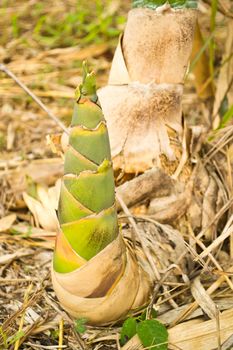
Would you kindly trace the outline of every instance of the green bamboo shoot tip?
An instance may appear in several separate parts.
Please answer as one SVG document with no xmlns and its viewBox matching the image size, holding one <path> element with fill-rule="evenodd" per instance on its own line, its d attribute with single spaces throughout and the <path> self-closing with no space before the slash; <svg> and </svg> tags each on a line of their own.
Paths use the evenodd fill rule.
<svg viewBox="0 0 233 350">
<path fill-rule="evenodd" d="M 58 236 L 54 257 L 54 270 L 61 273 L 72 271 L 81 266 L 85 261 L 90 259 L 96 255 L 116 238 L 118 234 L 118 227 L 117 214 L 115 206 L 115 191 L 114 178 L 111 159 L 109 139 L 105 120 L 96 95 L 96 85 L 94 73 L 89 73 L 86 63 L 83 64 L 83 81 L 76 90 L 76 98 L 75 109 L 72 120 L 70 130 L 69 145 L 65 153 L 65 159 L 64 163 L 65 171 L 62 181 L 58 211 L 58 217 L 60 225 L 60 232 Z"/>
<path fill-rule="evenodd" d="M 94 102 L 98 101 L 97 100 L 96 89 L 96 81 L 95 77 L 94 72 L 90 72 L 89 74 L 87 63 L 85 62 L 83 62 L 83 79 L 82 83 L 78 86 L 75 92 L 75 96 L 78 101 L 81 97 L 88 97 Z"/>
</svg>

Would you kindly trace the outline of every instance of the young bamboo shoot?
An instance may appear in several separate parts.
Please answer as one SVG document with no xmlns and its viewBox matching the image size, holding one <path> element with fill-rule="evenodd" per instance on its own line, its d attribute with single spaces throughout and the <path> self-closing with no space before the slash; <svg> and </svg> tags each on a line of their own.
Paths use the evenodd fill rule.
<svg viewBox="0 0 233 350">
<path fill-rule="evenodd" d="M 96 94 L 95 80 L 93 74 L 89 74 L 85 67 L 83 83 L 77 90 L 77 99 L 70 129 L 69 144 L 65 153 L 65 172 L 62 181 L 58 212 L 60 227 L 57 237 L 53 261 L 52 278 L 55 291 L 63 307 L 74 317 L 84 317 L 92 324 L 101 324 L 116 320 L 124 315 L 132 309 L 143 304 L 147 300 L 151 282 L 147 274 L 139 267 L 134 252 L 126 247 L 118 227 L 117 216 L 115 204 L 115 192 L 114 181 L 107 128 Z"/>
</svg>

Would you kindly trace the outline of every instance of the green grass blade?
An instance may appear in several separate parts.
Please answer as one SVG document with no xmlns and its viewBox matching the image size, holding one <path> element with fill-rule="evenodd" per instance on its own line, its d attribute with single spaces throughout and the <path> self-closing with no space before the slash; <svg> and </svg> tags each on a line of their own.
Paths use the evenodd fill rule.
<svg viewBox="0 0 233 350">
<path fill-rule="evenodd" d="M 222 118 L 219 126 L 218 129 L 220 129 L 226 126 L 226 125 L 233 117 L 233 105 L 231 105 L 231 106 L 223 116 Z"/>
<path fill-rule="evenodd" d="M 215 42 L 213 36 L 210 41 L 209 46 L 209 60 L 210 72 L 212 80 L 214 79 L 214 69 L 215 51 Z M 212 33 L 214 33 L 216 25 L 216 17 L 218 4 L 218 0 L 212 0 L 211 3 L 211 12 L 210 25 L 211 37 L 212 35 Z"/>
</svg>

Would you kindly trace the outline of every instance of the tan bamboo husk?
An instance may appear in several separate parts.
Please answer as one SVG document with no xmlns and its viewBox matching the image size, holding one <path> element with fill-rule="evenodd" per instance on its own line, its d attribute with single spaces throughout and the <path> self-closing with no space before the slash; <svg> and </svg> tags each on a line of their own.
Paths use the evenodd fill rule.
<svg viewBox="0 0 233 350">
<path fill-rule="evenodd" d="M 167 6 L 165 11 L 161 12 L 148 9 L 134 9 L 129 12 L 128 19 L 123 37 L 120 38 L 113 61 L 109 79 L 109 85 L 98 92 L 100 100 L 108 126 L 114 165 L 115 169 L 123 168 L 125 172 L 142 172 L 154 166 L 161 166 L 161 155 L 164 155 L 168 162 L 173 162 L 174 169 L 178 166 L 182 151 L 181 141 L 182 137 L 181 100 L 183 90 L 182 86 L 184 79 L 192 46 L 193 36 L 196 19 L 196 10 L 174 10 Z M 171 144 L 171 138 L 176 140 Z"/>
<path fill-rule="evenodd" d="M 149 275 L 140 266 L 135 255 L 131 249 L 127 249 L 120 234 L 117 239 L 110 244 L 98 254 L 77 270 L 69 273 L 57 273 L 52 268 L 52 277 L 54 289 L 63 308 L 71 315 L 76 318 L 85 317 L 90 324 L 104 324 L 115 321 L 124 316 L 131 310 L 140 306 L 147 302 L 152 282 Z"/>
<path fill-rule="evenodd" d="M 175 133 L 181 135 L 182 131 L 181 124 L 181 98 L 183 90 L 182 85 L 169 85 L 165 84 L 159 85 L 153 83 L 149 84 L 130 83 L 132 84 L 121 86 L 107 86 L 99 91 L 99 95 L 104 113 L 106 117 L 110 116 L 114 113 L 113 117 L 108 119 L 108 127 L 111 138 L 111 150 L 115 169 L 123 167 L 126 172 L 142 172 L 160 163 L 159 155 L 164 154 L 171 161 L 176 161 L 175 149 L 170 145 L 168 127 L 170 128 L 170 134 Z"/>
<path fill-rule="evenodd" d="M 182 236 L 178 231 L 164 225 L 160 226 L 160 231 L 158 231 L 154 224 L 146 222 L 137 222 L 138 233 L 143 241 L 150 251 L 150 254 L 156 266 L 157 272 L 157 278 L 145 254 L 136 235 L 136 247 L 133 243 L 132 238 L 132 230 L 123 229 L 124 239 L 120 236 L 97 255 L 78 269 L 72 272 L 64 274 L 58 273 L 52 269 L 52 276 L 53 286 L 61 305 L 69 314 L 75 318 L 85 317 L 91 325 L 104 325 L 119 320 L 136 309 L 148 303 L 152 287 L 155 281 L 160 275 L 160 271 L 166 271 L 171 264 L 175 264 L 179 258 L 186 249 Z M 186 260 L 181 261 L 181 266 L 184 272 Z M 175 276 L 171 273 L 170 280 L 177 280 Z"/>
</svg>

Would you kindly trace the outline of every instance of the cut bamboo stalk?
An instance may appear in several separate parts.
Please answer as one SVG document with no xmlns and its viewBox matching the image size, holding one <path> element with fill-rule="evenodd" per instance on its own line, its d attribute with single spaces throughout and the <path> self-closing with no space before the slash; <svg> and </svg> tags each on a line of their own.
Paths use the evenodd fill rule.
<svg viewBox="0 0 233 350">
<path fill-rule="evenodd" d="M 123 38 L 122 49 L 129 75 L 131 81 L 138 81 L 145 84 L 153 81 L 158 84 L 166 83 L 169 84 L 181 84 L 183 83 L 192 47 L 194 28 L 196 17 L 196 10 L 188 9 L 182 9 L 178 10 L 168 9 L 161 13 L 157 11 L 146 8 L 136 8 L 129 12 L 128 18 Z"/>
<path fill-rule="evenodd" d="M 119 42 L 113 61 L 109 78 L 109 85 L 101 89 L 98 93 L 104 114 L 107 120 L 109 130 L 114 167 L 116 169 L 122 168 L 126 172 L 142 172 L 154 166 L 163 167 L 161 156 L 163 154 L 172 168 L 169 172 L 174 173 L 179 164 L 182 153 L 182 141 L 181 99 L 183 92 L 183 83 L 191 52 L 197 12 L 195 9 L 172 9 L 169 5 L 155 10 L 147 8 L 136 8 L 130 11 L 124 33 Z M 171 142 L 171 138 L 176 139 L 175 145 Z"/>
</svg>

